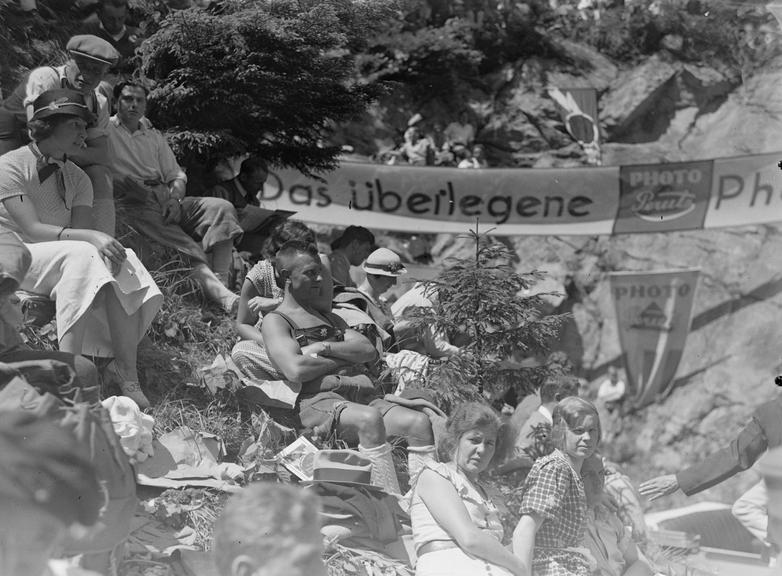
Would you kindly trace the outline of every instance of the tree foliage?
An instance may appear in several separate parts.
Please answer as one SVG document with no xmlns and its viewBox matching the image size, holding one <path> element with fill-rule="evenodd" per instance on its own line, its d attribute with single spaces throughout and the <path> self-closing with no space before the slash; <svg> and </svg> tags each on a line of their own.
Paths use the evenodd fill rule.
<svg viewBox="0 0 782 576">
<path fill-rule="evenodd" d="M 552 341 L 558 336 L 565 315 L 543 315 L 544 305 L 540 295 L 527 296 L 523 293 L 544 277 L 541 272 L 517 273 L 514 267 L 513 254 L 507 246 L 471 230 L 470 235 L 475 244 L 475 256 L 452 261 L 435 280 L 424 282 L 426 291 L 435 305 L 431 308 L 419 308 L 410 313 L 414 323 L 420 329 L 431 326 L 449 335 L 452 341 L 462 341 L 461 351 L 430 371 L 422 385 L 432 390 L 445 410 L 461 401 L 478 399 L 482 396 L 492 400 L 498 399 L 513 387 L 520 398 L 531 392 L 547 371 L 546 366 L 525 367 L 524 359 L 544 357 Z"/>
<path fill-rule="evenodd" d="M 339 150 L 326 143 L 333 126 L 354 117 L 363 110 L 375 93 L 373 87 L 355 81 L 353 56 L 350 49 L 360 46 L 371 27 L 360 30 L 358 24 L 372 12 L 365 9 L 348 10 L 355 4 L 346 0 L 324 2 L 284 1 L 224 3 L 210 10 L 190 9 L 173 13 L 162 22 L 159 30 L 142 46 L 142 74 L 155 82 L 150 98 L 150 116 L 154 123 L 169 128 L 178 157 L 184 164 L 199 164 L 241 151 L 257 153 L 277 164 L 305 169 L 324 169 L 332 167 Z"/>
</svg>

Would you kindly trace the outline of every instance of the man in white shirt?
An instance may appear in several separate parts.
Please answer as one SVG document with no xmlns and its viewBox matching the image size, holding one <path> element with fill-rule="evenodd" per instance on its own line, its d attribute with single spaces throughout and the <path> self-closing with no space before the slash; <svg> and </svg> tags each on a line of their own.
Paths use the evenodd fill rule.
<svg viewBox="0 0 782 576">
<path fill-rule="evenodd" d="M 173 152 L 162 134 L 153 128 L 145 117 L 147 90 L 141 84 L 122 82 L 115 87 L 118 113 L 109 121 L 109 144 L 111 164 L 118 194 L 118 205 L 123 211 L 123 217 L 142 234 L 180 251 L 191 263 L 193 276 L 209 299 L 218 303 L 229 313 L 235 313 L 239 297 L 226 287 L 232 258 L 233 242 L 243 234 L 235 210 L 229 201 L 217 198 L 185 197 L 187 177 L 177 162 Z"/>
<path fill-rule="evenodd" d="M 617 369 L 613 366 L 608 367 L 608 373 L 607 377 L 600 385 L 597 396 L 597 401 L 605 404 L 607 409 L 612 410 L 618 405 L 625 395 L 626 389 L 626 383 L 620 378 Z"/>
</svg>

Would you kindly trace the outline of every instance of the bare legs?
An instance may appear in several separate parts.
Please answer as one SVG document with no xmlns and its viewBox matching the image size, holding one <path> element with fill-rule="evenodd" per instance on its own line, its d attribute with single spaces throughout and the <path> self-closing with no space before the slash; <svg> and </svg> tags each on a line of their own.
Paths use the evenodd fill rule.
<svg viewBox="0 0 782 576">
<path fill-rule="evenodd" d="M 106 284 L 98 293 L 92 303 L 93 307 L 104 307 L 106 313 L 114 358 L 113 366 L 110 367 L 112 374 L 117 379 L 123 394 L 131 398 L 142 408 L 149 406 L 149 402 L 141 390 L 138 383 L 137 360 L 138 345 L 142 334 L 141 317 L 140 310 L 128 315 L 117 296 L 112 285 Z M 77 356 L 81 355 L 86 325 L 86 315 L 82 315 L 67 332 L 60 337 L 60 350 Z"/>
</svg>

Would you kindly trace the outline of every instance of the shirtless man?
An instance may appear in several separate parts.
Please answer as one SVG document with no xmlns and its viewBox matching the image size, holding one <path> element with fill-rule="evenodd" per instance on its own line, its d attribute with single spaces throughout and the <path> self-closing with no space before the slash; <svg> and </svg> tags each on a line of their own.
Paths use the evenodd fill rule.
<svg viewBox="0 0 782 576">
<path fill-rule="evenodd" d="M 351 441 L 358 440 L 359 448 L 373 463 L 372 482 L 390 493 L 399 493 L 400 489 L 394 468 L 387 436 L 402 436 L 408 441 L 410 477 L 414 477 L 426 462 L 434 459 L 434 440 L 429 417 L 411 407 L 434 407 L 422 400 L 409 401 L 392 395 L 379 396 L 366 375 L 348 379 L 339 376 L 375 359 L 377 351 L 368 339 L 348 326 L 335 314 L 318 312 L 315 307 L 323 277 L 322 265 L 315 246 L 298 241 L 289 241 L 276 254 L 276 268 L 284 290 L 283 301 L 276 310 L 267 314 L 261 327 L 262 338 L 270 361 L 287 380 L 303 385 L 296 405 L 303 426 L 330 430 L 332 426 L 341 437 Z"/>
</svg>

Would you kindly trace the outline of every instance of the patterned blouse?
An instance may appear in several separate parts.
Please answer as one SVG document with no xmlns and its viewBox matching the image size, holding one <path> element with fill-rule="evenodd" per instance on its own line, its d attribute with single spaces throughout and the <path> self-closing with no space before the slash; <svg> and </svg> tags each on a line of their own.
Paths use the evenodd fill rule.
<svg viewBox="0 0 782 576">
<path fill-rule="evenodd" d="M 272 263 L 267 260 L 261 260 L 254 265 L 248 272 L 245 280 L 249 280 L 253 285 L 260 297 L 282 299 L 284 295 L 283 290 L 276 285 L 275 278 L 275 272 Z M 263 320 L 263 316 L 259 314 L 255 327 L 259 329 Z"/>
<path fill-rule="evenodd" d="M 543 521 L 535 537 L 533 568 L 535 576 L 589 576 L 591 558 L 583 547 L 586 524 L 586 498 L 581 478 L 561 451 L 555 449 L 552 453 L 537 460 L 527 477 L 520 511 L 522 515 L 534 515 Z"/>
<path fill-rule="evenodd" d="M 482 484 L 474 485 L 457 471 L 454 463 L 427 463 L 426 468 L 430 469 L 449 481 L 454 487 L 461 498 L 468 513 L 474 524 L 480 529 L 501 542 L 504 534 L 499 511 L 487 490 Z M 411 498 L 410 514 L 413 531 L 413 537 L 416 550 L 420 549 L 424 544 L 435 541 L 451 541 L 452 537 L 439 525 L 419 495 L 414 485 Z"/>
</svg>

